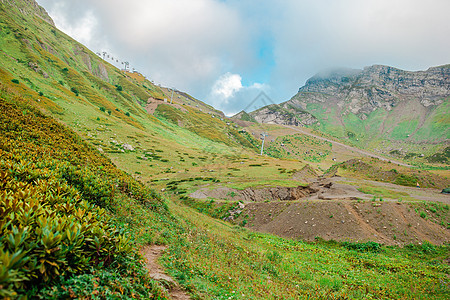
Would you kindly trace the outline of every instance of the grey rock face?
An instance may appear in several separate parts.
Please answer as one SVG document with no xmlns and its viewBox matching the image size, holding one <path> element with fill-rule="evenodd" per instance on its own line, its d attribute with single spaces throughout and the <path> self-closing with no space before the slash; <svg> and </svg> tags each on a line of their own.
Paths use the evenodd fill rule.
<svg viewBox="0 0 450 300">
<path fill-rule="evenodd" d="M 311 125 L 318 121 L 313 115 L 306 111 L 308 103 L 321 103 L 327 106 L 337 107 L 341 114 L 353 113 L 363 120 L 367 115 L 379 108 L 389 111 L 403 101 L 418 100 L 423 107 L 438 106 L 450 96 L 450 65 L 429 68 L 428 70 L 411 72 L 383 65 L 373 65 L 362 70 L 350 69 L 339 69 L 317 74 L 308 80 L 304 86 L 300 88 L 297 94 L 288 101 L 277 105 L 270 105 L 249 114 L 260 123 L 269 123 L 289 125 Z"/>
<path fill-rule="evenodd" d="M 311 78 L 288 103 L 293 102 L 301 106 L 311 103 L 334 101 L 345 111 L 349 111 L 355 114 L 367 114 L 380 107 L 389 110 L 401 101 L 416 97 L 424 107 L 442 104 L 443 98 L 450 97 L 450 65 L 430 68 L 425 71 L 408 72 L 388 66 L 376 65 L 359 70 L 339 70 L 324 74 L 319 74 Z"/>
</svg>

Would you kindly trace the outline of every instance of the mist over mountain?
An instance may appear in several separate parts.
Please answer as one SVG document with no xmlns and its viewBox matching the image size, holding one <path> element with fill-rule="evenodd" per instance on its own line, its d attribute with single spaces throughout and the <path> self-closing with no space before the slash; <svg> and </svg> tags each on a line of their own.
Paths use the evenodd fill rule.
<svg viewBox="0 0 450 300">
<path fill-rule="evenodd" d="M 372 65 L 361 70 L 349 69 L 335 69 L 319 73 L 308 80 L 290 100 L 278 105 L 269 105 L 248 114 L 259 123 L 271 123 L 289 125 L 310 126 L 339 138 L 353 138 L 359 142 L 385 139 L 393 141 L 399 140 L 412 143 L 419 143 L 426 141 L 433 143 L 443 142 L 447 144 L 450 135 L 449 128 L 450 121 L 448 116 L 450 91 L 450 65 L 432 67 L 424 71 L 405 71 L 393 67 L 380 65 Z"/>
</svg>

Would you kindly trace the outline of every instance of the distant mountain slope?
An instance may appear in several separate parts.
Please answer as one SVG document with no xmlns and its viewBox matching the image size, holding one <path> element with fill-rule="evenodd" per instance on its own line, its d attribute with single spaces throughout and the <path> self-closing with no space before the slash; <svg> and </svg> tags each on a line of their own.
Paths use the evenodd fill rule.
<svg viewBox="0 0 450 300">
<path fill-rule="evenodd" d="M 434 67 L 424 71 L 410 72 L 386 66 L 374 65 L 361 70 L 341 69 L 315 75 L 306 82 L 305 86 L 301 87 L 298 93 L 288 101 L 277 105 L 267 106 L 248 114 L 259 122 L 306 126 L 312 126 L 321 131 L 339 138 L 345 138 L 352 143 L 388 151 L 398 148 L 402 148 L 402 144 L 416 144 L 420 143 L 443 144 L 448 143 L 450 136 L 450 108 L 449 104 L 450 94 L 450 65 Z M 382 145 L 381 140 L 389 141 Z"/>
<path fill-rule="evenodd" d="M 226 121 L 223 113 L 184 92 L 156 85 L 140 73 L 121 71 L 73 39 L 57 29 L 45 10 L 34 1 L 28 0 L 18 1 L 0 0 L 0 80 L 11 87 L 19 94 L 66 123 L 74 126 L 81 131 L 87 131 L 100 126 L 131 126 L 139 130 L 154 131 L 164 140 L 170 139 L 168 132 L 175 130 L 163 120 L 170 114 L 153 114 L 159 105 L 166 105 L 165 109 L 182 116 L 188 109 L 191 113 L 185 119 L 190 121 L 190 125 L 186 129 L 205 138 L 233 146 L 251 146 L 245 137 L 236 131 L 233 122 Z M 180 140 L 180 133 L 173 135 L 173 139 Z M 104 144 L 102 149 L 109 149 Z"/>
</svg>

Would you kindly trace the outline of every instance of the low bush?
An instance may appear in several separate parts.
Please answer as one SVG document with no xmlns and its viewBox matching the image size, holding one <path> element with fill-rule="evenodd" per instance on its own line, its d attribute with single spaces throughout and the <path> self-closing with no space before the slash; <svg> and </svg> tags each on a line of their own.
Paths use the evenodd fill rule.
<svg viewBox="0 0 450 300">
<path fill-rule="evenodd" d="M 374 242 L 370 241 L 368 242 L 362 243 L 358 243 L 344 242 L 343 245 L 346 248 L 350 250 L 355 250 L 359 252 L 380 252 L 382 248 L 380 247 L 382 246 L 381 244 Z"/>
</svg>

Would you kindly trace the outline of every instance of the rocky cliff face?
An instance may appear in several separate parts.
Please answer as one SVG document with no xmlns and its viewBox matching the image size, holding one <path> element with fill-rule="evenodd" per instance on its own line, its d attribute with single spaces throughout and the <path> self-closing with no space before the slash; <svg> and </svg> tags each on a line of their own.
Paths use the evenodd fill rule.
<svg viewBox="0 0 450 300">
<path fill-rule="evenodd" d="M 362 120 L 366 119 L 369 114 L 379 108 L 390 111 L 400 103 L 411 101 L 419 102 L 423 108 L 429 108 L 440 105 L 450 96 L 450 65 L 434 67 L 424 71 L 410 72 L 387 66 L 375 65 L 360 70 L 350 69 L 341 69 L 318 74 L 308 80 L 295 96 L 288 101 L 276 106 L 267 106 L 256 111 L 249 113 L 255 120 L 262 123 L 270 123 L 290 125 L 309 125 L 319 122 L 312 111 L 308 110 L 308 104 L 314 103 L 323 105 L 324 109 L 334 108 L 341 115 L 351 113 L 356 115 Z"/>
<path fill-rule="evenodd" d="M 450 65 L 430 68 L 425 71 L 410 72 L 387 66 L 375 65 L 359 70 L 338 70 L 324 74 L 319 74 L 311 78 L 288 103 L 295 106 L 305 109 L 308 103 L 317 103 L 334 102 L 344 113 L 351 112 L 363 118 L 368 114 L 380 107 L 389 111 L 400 102 L 416 98 L 424 107 L 440 105 L 445 98 L 450 96 Z"/>
<path fill-rule="evenodd" d="M 39 5 L 36 1 L 32 0 L 0 0 L 0 3 L 8 4 L 13 7 L 15 7 L 19 10 L 21 14 L 28 15 L 33 14 L 41 18 L 50 24 L 54 26 L 55 26 L 54 22 L 43 7 L 39 6 Z"/>
<path fill-rule="evenodd" d="M 297 94 L 288 101 L 277 105 L 269 105 L 248 114 L 257 122 L 287 125 L 306 126 L 313 125 L 315 129 L 338 138 L 348 140 L 363 147 L 372 147 L 381 151 L 390 151 L 388 145 L 376 146 L 386 139 L 395 144 L 401 152 L 406 142 L 408 145 L 424 143 L 428 145 L 443 145 L 449 142 L 450 126 L 450 116 L 448 112 L 450 108 L 450 65 L 429 68 L 425 71 L 410 72 L 387 66 L 375 65 L 360 70 L 350 69 L 341 69 L 318 74 L 309 79 L 304 86 L 300 88 Z"/>
<path fill-rule="evenodd" d="M 277 124 L 286 125 L 298 126 L 311 125 L 317 122 L 317 120 L 314 116 L 307 112 L 292 106 L 288 105 L 282 106 L 275 105 L 271 105 L 262 108 L 254 112 L 250 113 L 250 116 L 259 123 Z"/>
</svg>

